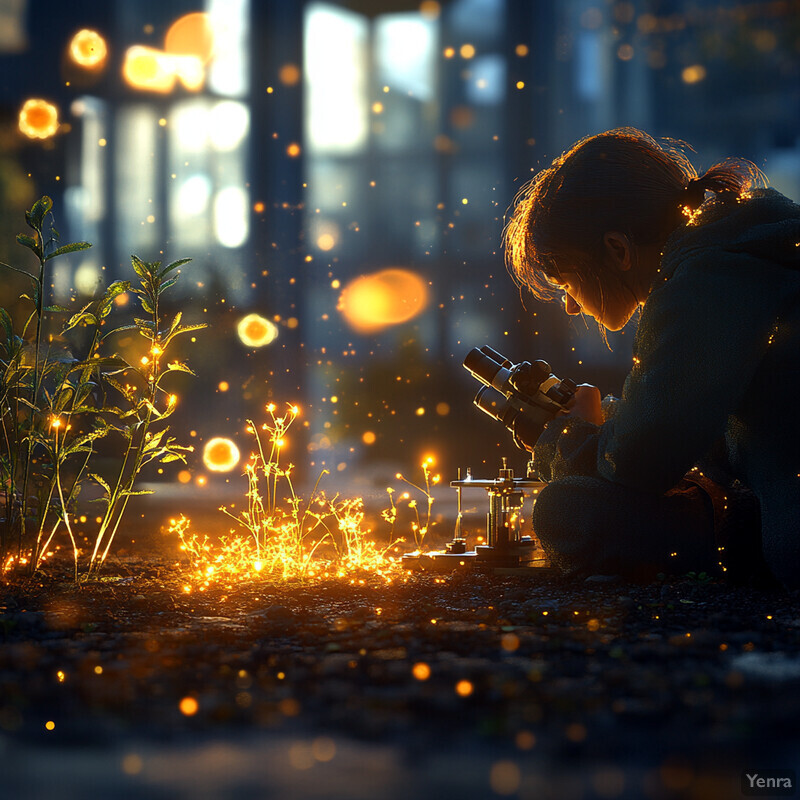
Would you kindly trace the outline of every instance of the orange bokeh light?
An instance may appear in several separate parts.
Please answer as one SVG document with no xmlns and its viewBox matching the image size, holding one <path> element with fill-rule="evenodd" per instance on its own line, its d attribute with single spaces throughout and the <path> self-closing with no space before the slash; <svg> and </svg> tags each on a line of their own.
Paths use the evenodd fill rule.
<svg viewBox="0 0 800 800">
<path fill-rule="evenodd" d="M 19 128 L 21 132 L 30 138 L 46 139 L 55 134 L 59 126 L 57 108 L 52 104 L 42 99 L 31 98 L 25 102 L 19 114 Z"/>
<path fill-rule="evenodd" d="M 168 29 L 165 40 L 165 52 L 171 55 L 184 56 L 194 56 L 203 64 L 207 64 L 214 55 L 214 32 L 208 13 L 194 12 L 185 15 L 176 20 Z"/>
<path fill-rule="evenodd" d="M 70 56 L 75 63 L 82 67 L 89 69 L 95 69 L 101 67 L 105 62 L 108 51 L 105 39 L 95 31 L 87 29 L 82 29 L 75 34 L 70 42 L 69 49 Z"/>
<path fill-rule="evenodd" d="M 278 334 L 278 328 L 274 323 L 257 314 L 253 313 L 242 318 L 237 326 L 237 334 L 242 343 L 249 347 L 261 347 L 269 344 L 277 338 Z"/>
<path fill-rule="evenodd" d="M 428 301 L 428 288 L 421 276 L 408 270 L 396 268 L 390 268 L 368 275 L 362 276 L 350 282 L 343 290 L 339 300 L 338 309 L 352 328 L 361 333 L 377 332 L 387 327 L 405 322 L 413 318 L 423 311 Z"/>
<path fill-rule="evenodd" d="M 210 471 L 217 472 L 228 472 L 234 469 L 240 460 L 240 451 L 236 445 L 232 440 L 221 437 L 214 437 L 205 444 L 203 452 L 203 460 L 205 465 Z"/>
</svg>

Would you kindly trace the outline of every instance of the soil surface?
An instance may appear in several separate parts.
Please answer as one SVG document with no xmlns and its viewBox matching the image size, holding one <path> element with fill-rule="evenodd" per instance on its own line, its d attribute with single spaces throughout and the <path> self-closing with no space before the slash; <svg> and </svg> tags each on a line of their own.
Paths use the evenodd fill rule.
<svg viewBox="0 0 800 800">
<path fill-rule="evenodd" d="M 97 581 L 76 587 L 64 563 L 34 580 L 0 584 L 0 756 L 4 765 L 0 797 L 17 798 L 493 798 L 741 798 L 743 771 L 797 769 L 800 758 L 800 596 L 683 578 L 638 585 L 603 580 L 578 581 L 543 575 L 499 576 L 472 571 L 441 575 L 410 573 L 406 582 L 275 584 L 262 581 L 185 593 L 186 570 L 170 552 L 115 556 Z"/>
</svg>

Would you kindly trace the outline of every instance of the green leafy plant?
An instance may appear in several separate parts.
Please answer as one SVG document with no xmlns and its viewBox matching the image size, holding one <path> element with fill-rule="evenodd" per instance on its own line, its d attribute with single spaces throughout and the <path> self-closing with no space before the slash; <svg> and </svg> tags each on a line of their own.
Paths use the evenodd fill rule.
<svg viewBox="0 0 800 800">
<path fill-rule="evenodd" d="M 20 234 L 16 240 L 38 258 L 38 274 L 1 262 L 2 266 L 28 277 L 32 289 L 19 297 L 31 309 L 18 327 L 6 309 L 0 309 L 3 340 L 0 344 L 0 552 L 3 571 L 16 564 L 26 564 L 31 572 L 40 566 L 57 534 L 64 529 L 72 546 L 76 581 L 79 574 L 80 551 L 73 525 L 78 496 L 87 480 L 100 487 L 103 496 L 95 499 L 104 506 L 85 570 L 88 577 L 106 560 L 131 496 L 145 493 L 135 488 L 137 477 L 148 464 L 182 460 L 191 448 L 178 445 L 164 422 L 175 411 L 176 399 L 162 384 L 169 372 L 192 372 L 187 365 L 179 361 L 166 362 L 166 351 L 176 336 L 202 328 L 202 324 L 182 325 L 180 311 L 162 326 L 161 297 L 175 282 L 185 259 L 163 266 L 132 256 L 133 269 L 140 281 L 137 288 L 129 281 L 116 281 L 77 311 L 47 302 L 51 259 L 91 247 L 86 241 L 58 246 L 59 236 L 52 223 L 52 200 L 43 196 L 24 216 L 34 235 Z M 114 334 L 135 330 L 147 343 L 147 352 L 138 363 L 131 363 L 112 349 Z M 110 319 L 119 295 L 132 292 L 144 313 L 130 324 L 113 327 Z M 107 447 L 121 453 L 111 474 L 101 475 L 96 467 L 100 440 L 117 440 Z"/>
</svg>

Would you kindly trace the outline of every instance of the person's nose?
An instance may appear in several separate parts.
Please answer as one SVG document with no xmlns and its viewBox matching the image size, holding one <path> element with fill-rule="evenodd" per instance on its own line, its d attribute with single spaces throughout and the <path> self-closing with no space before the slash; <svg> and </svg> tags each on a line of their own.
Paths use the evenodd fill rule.
<svg viewBox="0 0 800 800">
<path fill-rule="evenodd" d="M 581 306 L 572 296 L 565 292 L 564 300 L 566 313 L 569 315 L 577 315 L 581 313 Z"/>
</svg>

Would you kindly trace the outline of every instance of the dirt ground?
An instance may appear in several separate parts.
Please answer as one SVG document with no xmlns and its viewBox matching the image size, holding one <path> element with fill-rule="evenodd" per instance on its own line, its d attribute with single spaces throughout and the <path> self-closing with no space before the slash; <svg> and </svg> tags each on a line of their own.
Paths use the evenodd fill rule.
<svg viewBox="0 0 800 800">
<path fill-rule="evenodd" d="M 0 584 L 0 798 L 299 798 L 526 798 L 572 800 L 596 798 L 741 798 L 743 771 L 800 767 L 800 594 L 757 590 L 683 577 L 637 586 L 614 581 L 572 581 L 550 576 L 501 576 L 471 571 L 442 575 L 411 573 L 406 581 L 300 584 L 257 582 L 185 593 L 186 568 L 164 543 L 159 547 L 121 549 L 97 580 L 79 587 L 69 579 L 68 564 L 55 564 L 35 580 Z"/>
</svg>

